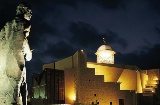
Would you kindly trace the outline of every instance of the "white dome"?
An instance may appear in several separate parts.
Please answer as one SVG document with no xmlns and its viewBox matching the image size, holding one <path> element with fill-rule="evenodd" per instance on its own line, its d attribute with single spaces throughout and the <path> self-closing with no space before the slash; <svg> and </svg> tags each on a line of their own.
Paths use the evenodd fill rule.
<svg viewBox="0 0 160 105">
<path fill-rule="evenodd" d="M 108 45 L 101 45 L 98 49 L 96 53 L 95 53 L 97 56 L 97 63 L 103 63 L 110 64 L 114 64 L 114 55 L 115 53 L 112 48 Z"/>
<path fill-rule="evenodd" d="M 108 45 L 101 45 L 98 49 L 97 51 L 100 51 L 109 50 L 113 51 L 111 47 Z"/>
</svg>

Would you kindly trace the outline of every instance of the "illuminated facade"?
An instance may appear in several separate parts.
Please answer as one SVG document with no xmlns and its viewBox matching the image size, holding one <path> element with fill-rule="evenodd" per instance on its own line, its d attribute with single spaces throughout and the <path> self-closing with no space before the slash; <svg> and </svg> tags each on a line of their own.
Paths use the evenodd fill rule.
<svg viewBox="0 0 160 105">
<path fill-rule="evenodd" d="M 64 72 L 64 95 L 65 104 L 76 105 L 131 105 L 158 105 L 160 97 L 155 95 L 159 93 L 160 93 L 159 88 L 159 84 L 160 74 L 159 69 L 143 70 L 139 70 L 141 69 L 136 66 L 130 65 L 119 65 L 111 63 L 102 62 L 98 63 L 92 62 L 87 62 L 87 57 L 86 53 L 82 50 L 81 51 L 77 51 L 75 54 L 64 59 L 53 63 L 43 65 L 43 72 L 48 68 L 52 70 L 56 69 L 57 70 L 63 70 Z M 156 103 L 158 104 L 153 104 L 153 99 L 155 99 L 154 96 L 156 96 Z M 112 49 L 112 54 L 113 58 L 115 53 Z M 35 89 L 33 93 L 36 93 L 36 87 L 32 87 Z M 47 85 L 46 83 L 43 85 Z M 97 52 L 99 51 L 98 49 Z M 41 100 L 44 98 L 40 99 Z"/>
</svg>

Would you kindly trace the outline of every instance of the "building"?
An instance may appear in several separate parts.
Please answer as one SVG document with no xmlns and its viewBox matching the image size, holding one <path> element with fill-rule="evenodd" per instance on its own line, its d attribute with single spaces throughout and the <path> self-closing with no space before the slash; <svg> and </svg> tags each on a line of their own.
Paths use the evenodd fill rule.
<svg viewBox="0 0 160 105">
<path fill-rule="evenodd" d="M 65 102 L 65 96 L 64 92 L 65 94 L 64 87 L 64 72 L 63 70 L 59 70 L 51 69 L 47 68 L 49 69 L 42 70 L 44 71 L 40 74 L 36 74 L 32 75 L 33 82 L 32 87 L 33 85 L 34 95 L 31 97 L 35 99 L 41 99 L 36 102 L 36 100 L 34 101 L 35 100 L 31 100 L 35 102 L 32 102 L 36 104 L 36 105 L 43 104 L 41 103 L 45 104 L 49 104 L 53 103 L 58 104 L 64 104 Z M 37 88 L 34 88 L 35 87 Z"/>
<path fill-rule="evenodd" d="M 115 53 L 111 47 L 107 45 L 103 45 L 98 48 L 96 53 L 97 57 L 97 62 L 87 62 L 87 56 L 86 52 L 82 50 L 78 51 L 73 55 L 59 61 L 48 64 L 44 64 L 42 74 L 44 76 L 38 75 L 33 75 L 33 85 L 32 89 L 33 93 L 32 100 L 33 105 L 37 105 L 35 103 L 40 102 L 38 105 L 59 104 L 82 105 L 145 105 L 160 105 L 160 95 L 159 86 L 160 74 L 159 69 L 144 70 L 140 70 L 137 66 L 131 65 L 122 65 L 114 64 L 114 55 Z M 62 90 L 58 90 L 62 93 L 57 93 L 57 90 L 54 89 L 59 85 L 59 82 L 55 82 L 55 80 L 50 78 L 57 78 L 52 76 L 51 72 L 57 72 L 59 71 L 63 74 L 56 76 L 62 79 Z M 55 98 L 56 94 L 62 94 L 62 100 L 57 101 Z M 49 98 L 50 93 L 53 95 L 51 101 Z M 46 100 L 50 100 L 50 103 L 46 103 Z M 36 78 L 40 78 L 38 82 Z M 50 88 L 47 87 L 51 84 Z"/>
</svg>

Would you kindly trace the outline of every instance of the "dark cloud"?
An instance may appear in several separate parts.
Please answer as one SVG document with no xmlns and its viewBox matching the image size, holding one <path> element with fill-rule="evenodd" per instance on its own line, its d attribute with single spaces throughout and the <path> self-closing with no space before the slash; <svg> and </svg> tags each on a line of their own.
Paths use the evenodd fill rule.
<svg viewBox="0 0 160 105">
<path fill-rule="evenodd" d="M 152 9 L 158 12 L 160 12 L 160 0 L 149 0 L 149 3 Z"/>
<path fill-rule="evenodd" d="M 39 18 L 34 17 L 34 18 L 31 22 L 31 27 L 32 25 L 30 34 L 29 39 L 30 45 L 34 45 L 32 46 L 33 48 L 37 47 L 41 47 L 39 46 L 40 42 L 42 44 L 44 44 L 44 40 L 48 39 L 49 36 L 47 35 L 51 35 L 52 37 L 52 35 L 56 36 L 57 29 L 53 26 L 51 26 L 47 23 L 43 21 L 43 19 L 39 17 Z"/>
<path fill-rule="evenodd" d="M 95 51 L 101 44 L 104 44 L 102 38 L 106 38 L 107 39 L 107 43 L 116 44 L 120 45 L 121 47 L 125 48 L 127 47 L 127 43 L 124 39 L 119 37 L 117 33 L 113 32 L 114 31 L 107 30 L 106 33 L 99 33 L 96 29 L 96 28 L 89 24 L 82 22 L 78 22 L 76 23 L 72 23 L 69 28 L 70 33 L 71 31 L 72 36 L 70 40 L 71 40 L 71 43 L 74 43 L 75 46 L 79 46 L 81 48 L 91 48 Z"/>
<path fill-rule="evenodd" d="M 116 9 L 122 5 L 123 4 L 123 0 L 84 0 L 82 1 L 88 2 L 92 2 L 96 4 L 101 6 L 106 9 Z"/>
<path fill-rule="evenodd" d="M 114 9 L 118 8 L 123 2 L 123 0 L 80 0 L 82 1 L 76 0 L 57 0 L 49 1 L 51 0 L 45 1 L 39 0 L 35 0 L 33 1 L 31 0 L 29 1 L 35 4 L 36 3 L 41 5 L 42 3 L 45 4 L 50 4 L 50 7 L 52 4 L 52 8 L 53 7 L 57 5 L 66 5 L 74 7 L 76 7 L 78 3 L 94 3 L 103 7 L 103 8 Z"/>
<path fill-rule="evenodd" d="M 89 24 L 83 22 L 79 22 L 77 23 L 71 23 L 70 27 L 69 25 L 69 30 L 72 36 L 70 40 L 70 42 L 74 44 L 74 46 L 78 46 L 82 48 L 86 47 L 85 48 L 93 47 L 99 43 L 101 39 L 98 37 L 98 33 L 96 29 L 92 26 Z"/>
<path fill-rule="evenodd" d="M 143 50 L 139 53 L 131 53 L 123 54 L 119 52 L 115 55 L 115 59 L 116 63 L 121 64 L 135 65 L 141 68 L 142 69 L 148 69 L 159 68 L 160 66 L 160 44 L 158 44 L 156 45 L 151 48 L 146 48 L 148 47 L 144 48 L 147 50 Z"/>
<path fill-rule="evenodd" d="M 77 2 L 77 0 L 54 0 L 54 3 L 63 4 L 71 6 L 75 6 Z"/>
<path fill-rule="evenodd" d="M 128 45 L 126 40 L 122 38 L 119 37 L 118 34 L 110 30 L 107 30 L 105 36 L 107 40 L 108 43 L 115 43 L 119 45 L 123 48 L 126 48 Z"/>
<path fill-rule="evenodd" d="M 38 8 L 40 10 L 45 11 L 46 10 L 51 11 L 57 6 L 61 5 L 65 5 L 73 7 L 75 7 L 77 3 L 77 0 L 44 0 L 46 1 L 42 0 L 28 0 L 31 2 L 32 6 L 36 6 L 36 8 Z M 39 8 L 40 7 L 42 8 Z"/>
<path fill-rule="evenodd" d="M 76 50 L 72 47 L 74 46 L 70 46 L 72 45 L 66 43 L 62 41 L 59 42 L 55 44 L 49 45 L 49 48 L 42 54 L 47 55 L 48 55 L 57 60 L 60 59 L 62 59 L 66 57 L 70 56 L 74 54 Z"/>
<path fill-rule="evenodd" d="M 155 31 L 159 33 L 160 35 L 160 27 L 155 27 Z"/>
<path fill-rule="evenodd" d="M 10 21 L 15 17 L 16 13 L 16 8 L 18 5 L 19 4 L 17 0 L 16 1 L 6 0 L 0 0 L 0 28 L 2 28 L 5 24 L 6 23 L 9 21 Z"/>
</svg>

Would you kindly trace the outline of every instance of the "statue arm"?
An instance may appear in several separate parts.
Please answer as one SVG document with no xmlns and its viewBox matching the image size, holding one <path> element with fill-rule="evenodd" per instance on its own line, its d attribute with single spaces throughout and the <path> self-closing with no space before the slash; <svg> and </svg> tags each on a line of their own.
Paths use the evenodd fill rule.
<svg viewBox="0 0 160 105">
<path fill-rule="evenodd" d="M 31 51 L 29 46 L 28 41 L 27 39 L 24 39 L 23 45 L 23 49 L 26 60 L 26 61 L 30 61 L 32 58 L 32 51 Z"/>
</svg>

